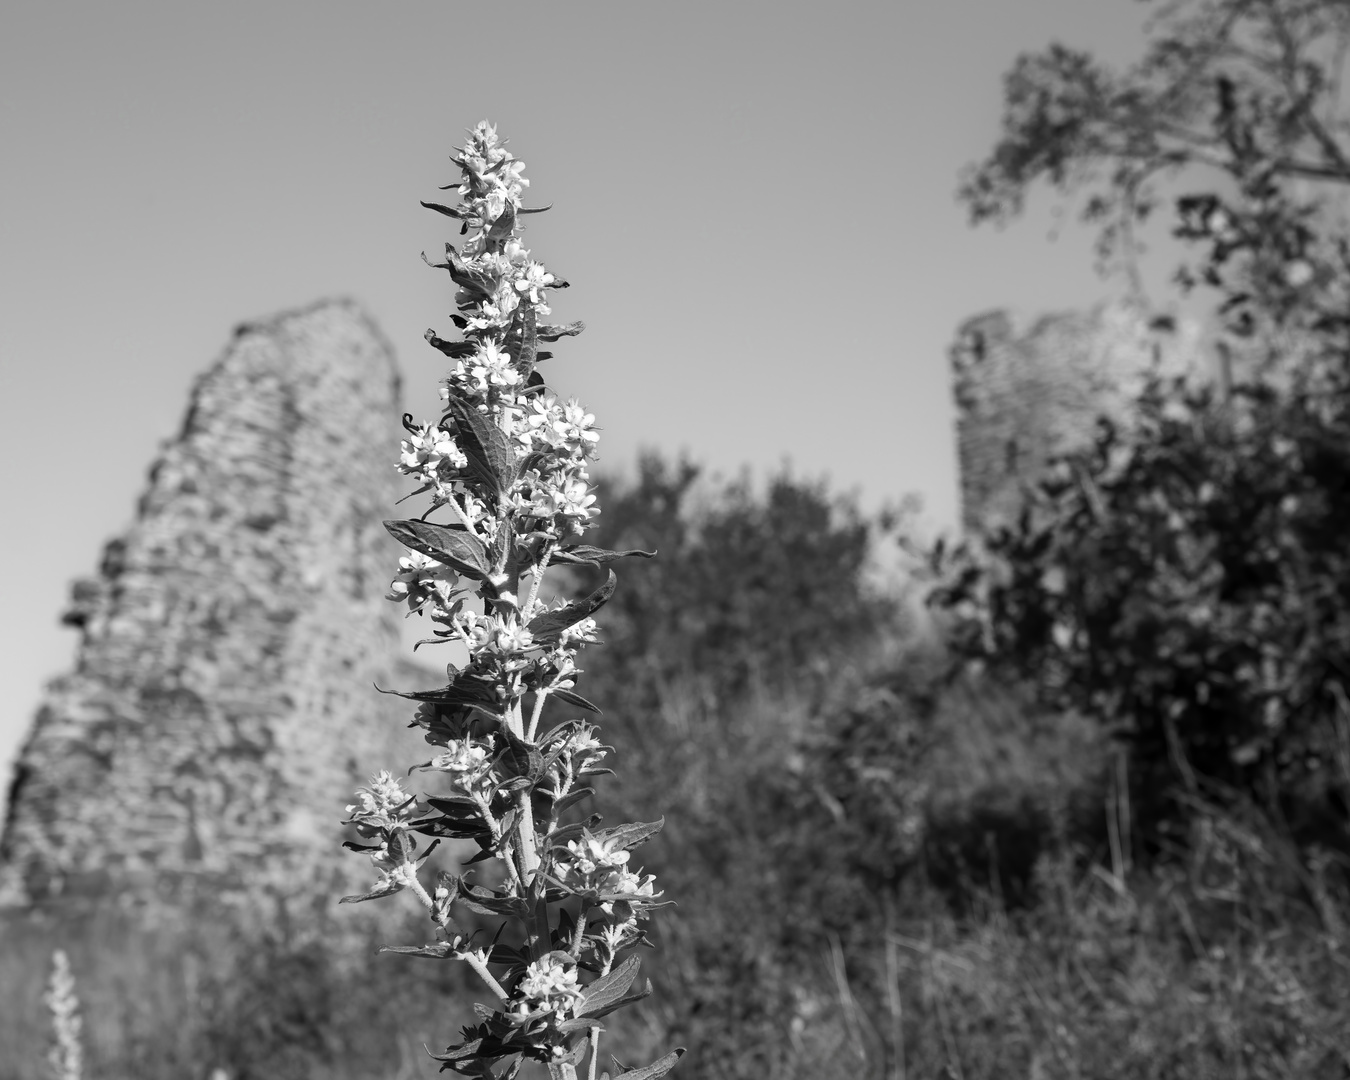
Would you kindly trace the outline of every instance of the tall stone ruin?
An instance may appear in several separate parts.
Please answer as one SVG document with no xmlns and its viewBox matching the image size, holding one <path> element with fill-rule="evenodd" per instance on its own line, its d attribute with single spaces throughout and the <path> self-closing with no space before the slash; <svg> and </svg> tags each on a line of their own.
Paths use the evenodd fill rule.
<svg viewBox="0 0 1350 1080">
<path fill-rule="evenodd" d="M 399 381 L 390 345 L 354 302 L 332 301 L 239 328 L 225 353 L 196 383 L 181 430 L 155 461 L 132 527 L 106 546 L 98 576 L 77 582 L 66 620 L 82 633 L 73 670 L 49 685 L 17 764 L 0 851 L 0 906 L 24 907 L 62 898 L 246 893 L 312 893 L 353 873 L 367 879 L 370 867 L 339 850 L 339 818 L 353 788 L 370 770 L 392 759 L 389 743 L 406 740 L 406 703 L 378 695 L 371 684 L 406 686 L 410 674 L 399 669 L 397 610 L 383 599 L 398 550 L 380 526 L 404 486 L 395 471 Z"/>
<path fill-rule="evenodd" d="M 1007 311 L 997 310 L 968 319 L 959 328 L 950 355 L 955 400 L 962 525 L 967 534 L 979 535 L 1013 522 L 1024 504 L 1026 487 L 1040 479 L 1051 457 L 1084 448 L 1092 441 L 1098 416 L 1121 417 L 1151 368 L 1166 376 L 1206 371 L 1201 328 L 1195 321 L 1170 314 L 1149 313 L 1133 302 L 1120 301 L 1102 304 L 1090 310 L 1043 316 L 1024 328 L 1017 325 Z"/>
</svg>

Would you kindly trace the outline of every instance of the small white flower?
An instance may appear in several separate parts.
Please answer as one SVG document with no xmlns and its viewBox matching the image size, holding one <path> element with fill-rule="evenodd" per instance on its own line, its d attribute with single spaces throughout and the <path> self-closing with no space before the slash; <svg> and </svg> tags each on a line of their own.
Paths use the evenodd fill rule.
<svg viewBox="0 0 1350 1080">
<path fill-rule="evenodd" d="M 587 617 L 567 628 L 562 631 L 559 640 L 559 644 L 565 647 L 577 643 L 594 643 L 598 641 L 598 628 L 594 619 Z"/>
<path fill-rule="evenodd" d="M 444 461 L 452 469 L 461 469 L 467 465 L 467 459 L 448 432 L 437 426 L 425 424 L 408 439 L 403 441 L 399 471 L 406 474 L 419 473 L 434 477 Z"/>
<path fill-rule="evenodd" d="M 576 455 L 583 457 L 590 456 L 599 438 L 599 433 L 594 430 L 595 416 L 585 411 L 576 399 L 571 399 L 562 410 L 560 432 L 565 446 Z"/>
<path fill-rule="evenodd" d="M 562 1019 L 572 1012 L 583 997 L 575 966 L 567 965 L 551 954 L 529 964 L 515 990 L 522 1000 L 515 1005 L 515 1010 L 521 1014 L 544 1010 L 553 1012 L 557 1018 Z"/>
<path fill-rule="evenodd" d="M 532 304 L 538 304 L 541 300 L 542 290 L 553 284 L 555 277 L 551 273 L 547 272 L 543 264 L 535 261 L 529 261 L 514 282 L 514 288 L 520 293 L 528 296 Z"/>
<path fill-rule="evenodd" d="M 406 602 L 411 612 L 419 611 L 430 602 L 437 612 L 449 609 L 459 579 L 452 569 L 419 552 L 409 552 L 399 559 L 399 570 L 385 599 L 398 602 Z"/>
<path fill-rule="evenodd" d="M 394 827 L 411 816 L 412 808 L 409 795 L 403 790 L 399 781 L 385 769 L 371 777 L 370 787 L 358 789 L 356 793 L 359 802 L 346 806 L 347 811 L 350 816 L 347 822 L 373 830 Z"/>
<path fill-rule="evenodd" d="M 590 877 L 601 871 L 614 870 L 623 866 L 629 861 L 630 852 L 615 848 L 612 840 L 601 840 L 593 836 L 586 836 L 580 841 L 569 841 L 567 845 L 572 871 Z"/>
</svg>

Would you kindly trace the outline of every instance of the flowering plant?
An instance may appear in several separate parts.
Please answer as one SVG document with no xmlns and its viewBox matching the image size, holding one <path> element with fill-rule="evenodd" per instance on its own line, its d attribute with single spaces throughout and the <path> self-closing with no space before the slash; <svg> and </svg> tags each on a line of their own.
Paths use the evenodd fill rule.
<svg viewBox="0 0 1350 1080">
<path fill-rule="evenodd" d="M 50 1014 L 52 1029 L 47 1057 L 48 1073 L 52 1080 L 80 1080 L 83 1075 L 82 1021 L 75 980 L 67 955 L 64 950 L 57 948 L 52 955 L 52 968 L 47 990 L 43 997 Z"/>
<path fill-rule="evenodd" d="M 399 470 L 418 481 L 431 506 L 417 519 L 384 522 L 390 533 L 408 548 L 388 596 L 433 623 L 431 642 L 461 642 L 469 653 L 465 667 L 448 666 L 449 682 L 439 689 L 401 694 L 419 703 L 413 722 L 437 752 L 410 770 L 439 776 L 439 794 L 410 794 L 390 772 L 380 772 L 347 811 L 360 840 L 345 845 L 370 857 L 379 875 L 371 891 L 342 902 L 366 901 L 408 890 L 427 908 L 438 933 L 434 943 L 381 950 L 467 962 L 496 999 L 438 1060 L 461 1075 L 503 1080 L 517 1076 L 526 1060 L 544 1062 L 553 1078 L 572 1078 L 589 1052 L 589 1077 L 596 1077 L 601 1018 L 651 992 L 636 985 L 639 959 L 622 953 L 646 941 L 642 924 L 659 901 L 652 877 L 630 867 L 631 850 L 661 829 L 663 821 L 601 828 L 598 814 L 578 821 L 572 811 L 590 795 L 608 751 L 586 719 L 540 724 L 548 698 L 588 714 L 599 710 L 575 691 L 578 651 L 596 640 L 595 614 L 616 588 L 615 573 L 583 599 L 545 603 L 540 586 L 551 565 L 603 568 L 619 558 L 655 553 L 605 550 L 577 542 L 598 512 L 587 471 L 598 438 L 593 419 L 576 401 L 559 401 L 535 369 L 549 354 L 538 345 L 578 334 L 584 326 L 546 324 L 548 291 L 567 285 L 532 258 L 519 239 L 524 180 L 522 163 L 504 148 L 493 126 L 482 121 L 453 159 L 462 171 L 458 205 L 422 204 L 461 222 L 462 247 L 447 244 L 443 267 L 457 285 L 455 322 L 464 340 L 450 343 L 427 331 L 427 340 L 455 363 L 440 389 L 445 412 L 437 422 L 417 423 L 408 415 Z M 429 886 L 422 878 L 433 850 L 446 838 L 477 846 L 470 863 L 488 863 L 485 884 L 440 869 Z M 628 1080 L 665 1076 L 684 1051 L 678 1049 L 645 1068 L 618 1070 Z M 461 925 L 469 914 L 501 920 L 490 941 Z"/>
</svg>

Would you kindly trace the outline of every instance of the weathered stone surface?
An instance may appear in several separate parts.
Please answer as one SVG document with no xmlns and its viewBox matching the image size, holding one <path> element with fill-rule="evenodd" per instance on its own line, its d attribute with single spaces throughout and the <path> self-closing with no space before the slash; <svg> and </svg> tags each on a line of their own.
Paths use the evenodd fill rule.
<svg viewBox="0 0 1350 1080">
<path fill-rule="evenodd" d="M 1099 415 L 1120 416 L 1151 367 L 1175 375 L 1205 367 L 1200 328 L 1194 321 L 1150 314 L 1127 302 L 1103 304 L 1089 311 L 1044 316 L 1025 329 L 1019 329 L 1007 311 L 997 310 L 971 318 L 961 325 L 950 355 L 956 404 L 958 457 L 963 527 L 969 533 L 980 534 L 1012 521 L 1022 508 L 1024 486 L 1039 479 L 1049 458 L 1089 444 Z"/>
<path fill-rule="evenodd" d="M 355 784 L 377 765 L 409 758 L 388 745 L 415 738 L 404 729 L 408 703 L 378 695 L 371 684 L 406 686 L 409 673 L 400 669 L 397 609 L 382 599 L 398 549 L 380 527 L 404 487 L 395 471 L 399 384 L 391 348 L 355 303 L 332 301 L 239 328 L 224 356 L 197 381 L 180 434 L 161 451 L 129 532 L 108 544 L 98 576 L 75 584 L 68 620 L 83 633 L 74 670 L 50 684 L 18 763 L 0 853 L 0 905 L 20 906 L 64 896 L 152 895 L 181 890 L 287 894 L 341 887 L 341 878 L 369 879 L 369 865 L 339 850 L 339 816 Z"/>
</svg>

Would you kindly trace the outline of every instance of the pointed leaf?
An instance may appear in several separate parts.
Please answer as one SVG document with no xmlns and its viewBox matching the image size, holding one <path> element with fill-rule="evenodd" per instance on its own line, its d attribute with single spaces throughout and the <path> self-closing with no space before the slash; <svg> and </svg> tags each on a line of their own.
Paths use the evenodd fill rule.
<svg viewBox="0 0 1350 1080">
<path fill-rule="evenodd" d="M 486 249 L 491 250 L 514 230 L 516 222 L 516 210 L 508 201 L 501 214 L 486 228 Z"/>
<path fill-rule="evenodd" d="M 652 984 L 648 981 L 640 988 L 629 992 L 602 1006 L 597 1006 L 595 1010 L 588 1018 L 593 1021 L 643 999 L 649 996 L 652 992 Z"/>
<path fill-rule="evenodd" d="M 484 297 L 491 297 L 495 291 L 496 277 L 472 267 L 465 263 L 451 244 L 447 243 L 445 247 L 446 261 L 440 264 L 432 264 L 423 256 L 424 260 L 435 267 L 448 270 L 453 280 L 468 291 L 480 294 Z"/>
<path fill-rule="evenodd" d="M 539 340 L 553 342 L 565 336 L 576 336 L 585 330 L 585 322 L 578 321 L 567 324 L 542 324 L 537 326 L 537 335 Z"/>
<path fill-rule="evenodd" d="M 438 942 L 422 946 L 399 946 L 383 945 L 378 948 L 377 953 L 393 953 L 437 959 L 453 958 L 458 955 L 455 946 L 448 942 Z"/>
<path fill-rule="evenodd" d="M 685 1052 L 685 1048 L 681 1047 L 653 1063 L 643 1068 L 625 1071 L 618 1074 L 614 1080 L 657 1080 L 671 1071 Z"/>
<path fill-rule="evenodd" d="M 626 850 L 636 847 L 660 831 L 664 825 L 664 816 L 656 821 L 647 823 L 630 823 L 616 826 L 596 833 L 596 838 L 607 842 L 608 846 Z"/>
<path fill-rule="evenodd" d="M 594 794 L 595 789 L 590 787 L 582 787 L 573 790 L 554 804 L 554 815 L 560 815 L 586 798 Z"/>
<path fill-rule="evenodd" d="M 442 817 L 440 818 L 424 818 L 410 824 L 410 827 L 421 834 L 456 839 L 469 839 L 481 843 L 490 843 L 492 838 L 491 829 L 486 824 L 455 818 Z"/>
<path fill-rule="evenodd" d="M 485 1040 L 479 1038 L 448 1048 L 445 1055 L 430 1055 L 435 1061 L 450 1062 L 465 1060 L 476 1056 L 482 1047 Z"/>
<path fill-rule="evenodd" d="M 440 689 L 425 691 L 393 691 L 375 687 L 382 694 L 397 696 L 414 701 L 452 705 L 490 705 L 496 701 L 496 684 L 485 680 L 465 678 L 461 676 L 445 687 Z"/>
<path fill-rule="evenodd" d="M 387 531 L 402 544 L 449 566 L 467 576 L 483 581 L 490 574 L 491 564 L 486 547 L 478 538 L 461 527 L 448 526 L 417 520 L 386 520 L 383 524 Z"/>
<path fill-rule="evenodd" d="M 344 896 L 339 900 L 339 904 L 354 903 L 362 902 L 387 896 L 399 892 L 406 886 L 400 879 L 389 878 L 381 885 L 366 894 Z"/>
<path fill-rule="evenodd" d="M 528 904 L 524 898 L 500 895 L 493 891 L 484 887 L 462 884 L 459 900 L 472 910 L 485 914 L 509 915 L 523 918 L 528 912 Z"/>
<path fill-rule="evenodd" d="M 598 707 L 585 698 L 571 690 L 565 689 L 555 689 L 552 693 L 553 697 L 559 700 L 597 714 L 602 711 Z"/>
<path fill-rule="evenodd" d="M 498 497 L 515 481 L 517 464 L 513 446 L 508 436 L 473 406 L 458 398 L 451 398 L 448 412 L 455 418 L 458 430 L 457 442 L 469 461 L 470 468 Z"/>
<path fill-rule="evenodd" d="M 497 734 L 505 744 L 495 760 L 497 765 L 502 766 L 509 777 L 525 777 L 532 782 L 538 779 L 543 770 L 543 757 L 537 746 L 517 737 L 504 722 L 499 728 Z"/>
<path fill-rule="evenodd" d="M 463 359 L 473 355 L 477 351 L 474 343 L 467 341 L 452 342 L 441 338 L 432 330 L 428 329 L 424 336 L 427 342 L 447 356 L 456 359 Z"/>
<path fill-rule="evenodd" d="M 433 210 L 446 216 L 458 219 L 462 216 L 457 209 L 441 204 L 420 201 L 421 206 Z"/>
<path fill-rule="evenodd" d="M 551 559 L 555 562 L 600 566 L 618 559 L 629 557 L 653 558 L 658 552 L 635 549 L 616 551 L 586 545 L 579 545 L 574 547 L 555 551 Z"/>
<path fill-rule="evenodd" d="M 538 342 L 536 315 L 534 304 L 525 304 L 520 307 L 521 328 L 519 336 L 519 345 L 516 359 L 518 363 L 528 371 L 535 362 Z"/>
<path fill-rule="evenodd" d="M 621 999 L 637 977 L 641 959 L 634 955 L 608 974 L 590 984 L 583 989 L 583 997 L 576 1010 L 577 1017 L 598 1016 L 600 1009 Z"/>
<path fill-rule="evenodd" d="M 574 601 L 559 609 L 545 612 L 533 619 L 528 627 L 536 642 L 549 643 L 557 640 L 564 630 L 590 615 L 599 608 L 612 596 L 617 584 L 617 576 L 610 569 L 604 584 L 582 600 Z"/>
</svg>

